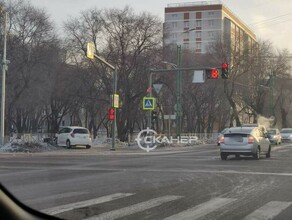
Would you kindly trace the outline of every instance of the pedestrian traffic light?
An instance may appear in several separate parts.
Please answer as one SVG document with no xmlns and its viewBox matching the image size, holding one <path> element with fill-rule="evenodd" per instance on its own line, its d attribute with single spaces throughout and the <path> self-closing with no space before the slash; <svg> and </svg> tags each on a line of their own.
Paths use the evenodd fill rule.
<svg viewBox="0 0 292 220">
<path fill-rule="evenodd" d="M 222 63 L 222 66 L 221 71 L 222 69 L 221 74 L 221 78 L 224 79 L 228 79 L 229 75 L 228 63 Z"/>
<path fill-rule="evenodd" d="M 151 117 L 152 121 L 158 120 L 157 119 L 157 112 L 156 111 L 152 111 L 151 113 Z"/>
<path fill-rule="evenodd" d="M 115 116 L 115 109 L 114 108 L 110 108 L 109 111 L 109 120 L 114 120 Z"/>
<path fill-rule="evenodd" d="M 207 79 L 218 79 L 219 75 L 219 73 L 218 69 L 214 68 L 210 69 L 206 69 L 206 75 Z"/>
</svg>

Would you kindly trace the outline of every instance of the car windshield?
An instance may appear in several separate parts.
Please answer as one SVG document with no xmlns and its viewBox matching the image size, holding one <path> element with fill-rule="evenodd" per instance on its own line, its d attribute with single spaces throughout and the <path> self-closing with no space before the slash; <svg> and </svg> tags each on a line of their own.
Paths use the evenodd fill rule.
<svg viewBox="0 0 292 220">
<path fill-rule="evenodd" d="M 276 130 L 268 130 L 268 133 L 271 134 L 276 134 Z"/>
<path fill-rule="evenodd" d="M 1 184 L 20 202 L 34 210 L 62 219 L 75 220 L 105 219 L 164 220 L 196 219 L 205 220 L 292 219 L 292 24 L 292 0 L 267 1 L 261 0 L 50 0 L 0 0 L 0 204 L 0 220 L 10 220 L 19 215 L 20 219 L 43 219 L 34 212 L 29 216 L 18 202 L 8 201 L 1 191 Z"/>
</svg>

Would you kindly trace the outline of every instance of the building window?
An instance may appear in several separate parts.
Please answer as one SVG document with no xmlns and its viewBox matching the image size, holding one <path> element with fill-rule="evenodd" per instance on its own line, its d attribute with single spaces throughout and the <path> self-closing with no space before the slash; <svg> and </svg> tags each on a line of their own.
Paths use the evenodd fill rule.
<svg viewBox="0 0 292 220">
<path fill-rule="evenodd" d="M 183 34 L 184 38 L 184 39 L 188 39 L 189 37 L 189 32 L 184 32 L 184 36 Z"/>
<path fill-rule="evenodd" d="M 196 44 L 196 49 L 201 49 L 201 44 L 202 43 L 198 42 Z"/>
<path fill-rule="evenodd" d="M 182 46 L 186 49 L 189 49 L 189 44 L 185 44 Z"/>
<path fill-rule="evenodd" d="M 172 37 L 173 39 L 177 39 L 177 33 L 172 33 Z"/>
<path fill-rule="evenodd" d="M 189 27 L 189 21 L 184 21 L 184 27 L 187 28 Z"/>
<path fill-rule="evenodd" d="M 196 38 L 201 38 L 201 34 L 202 36 L 201 32 L 202 31 L 196 31 Z"/>
<path fill-rule="evenodd" d="M 202 23 L 201 25 L 201 20 L 196 20 L 196 27 L 201 27 Z"/>
<path fill-rule="evenodd" d="M 214 12 L 213 11 L 209 11 L 208 14 L 208 16 L 213 16 L 214 14 Z"/>
<path fill-rule="evenodd" d="M 177 19 L 178 15 L 176 14 L 172 14 L 172 19 Z"/>
<path fill-rule="evenodd" d="M 177 22 L 172 22 L 172 28 L 177 28 Z"/>
<path fill-rule="evenodd" d="M 208 23 L 209 27 L 213 27 L 214 25 L 214 20 L 209 20 Z"/>
<path fill-rule="evenodd" d="M 214 31 L 208 31 L 208 34 L 209 38 L 214 38 L 215 34 L 214 35 Z"/>
</svg>

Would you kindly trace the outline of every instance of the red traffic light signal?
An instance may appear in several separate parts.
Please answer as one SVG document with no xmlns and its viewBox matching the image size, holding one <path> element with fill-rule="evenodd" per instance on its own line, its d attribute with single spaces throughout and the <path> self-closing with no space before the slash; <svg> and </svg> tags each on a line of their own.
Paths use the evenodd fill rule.
<svg viewBox="0 0 292 220">
<path fill-rule="evenodd" d="M 227 69 L 228 68 L 228 64 L 226 63 L 222 63 L 222 67 L 223 69 Z"/>
<path fill-rule="evenodd" d="M 115 116 L 115 109 L 114 108 L 110 108 L 109 111 L 109 120 L 114 120 Z"/>
<path fill-rule="evenodd" d="M 213 70 L 212 68 L 211 75 L 212 80 L 213 79 L 217 79 L 219 76 L 219 74 L 218 69 L 214 68 Z"/>
<path fill-rule="evenodd" d="M 219 77 L 219 73 L 218 69 L 214 68 L 210 69 L 206 69 L 206 75 L 207 79 L 218 79 Z"/>
<path fill-rule="evenodd" d="M 222 63 L 221 76 L 222 79 L 228 79 L 229 76 L 228 63 Z"/>
</svg>

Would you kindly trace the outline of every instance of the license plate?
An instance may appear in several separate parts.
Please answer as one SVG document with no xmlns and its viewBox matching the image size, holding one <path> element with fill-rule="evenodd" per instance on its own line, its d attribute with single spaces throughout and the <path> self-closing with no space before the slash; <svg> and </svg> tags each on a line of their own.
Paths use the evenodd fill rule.
<svg viewBox="0 0 292 220">
<path fill-rule="evenodd" d="M 236 137 L 235 140 L 237 142 L 243 142 L 243 138 L 241 137 Z"/>
</svg>

